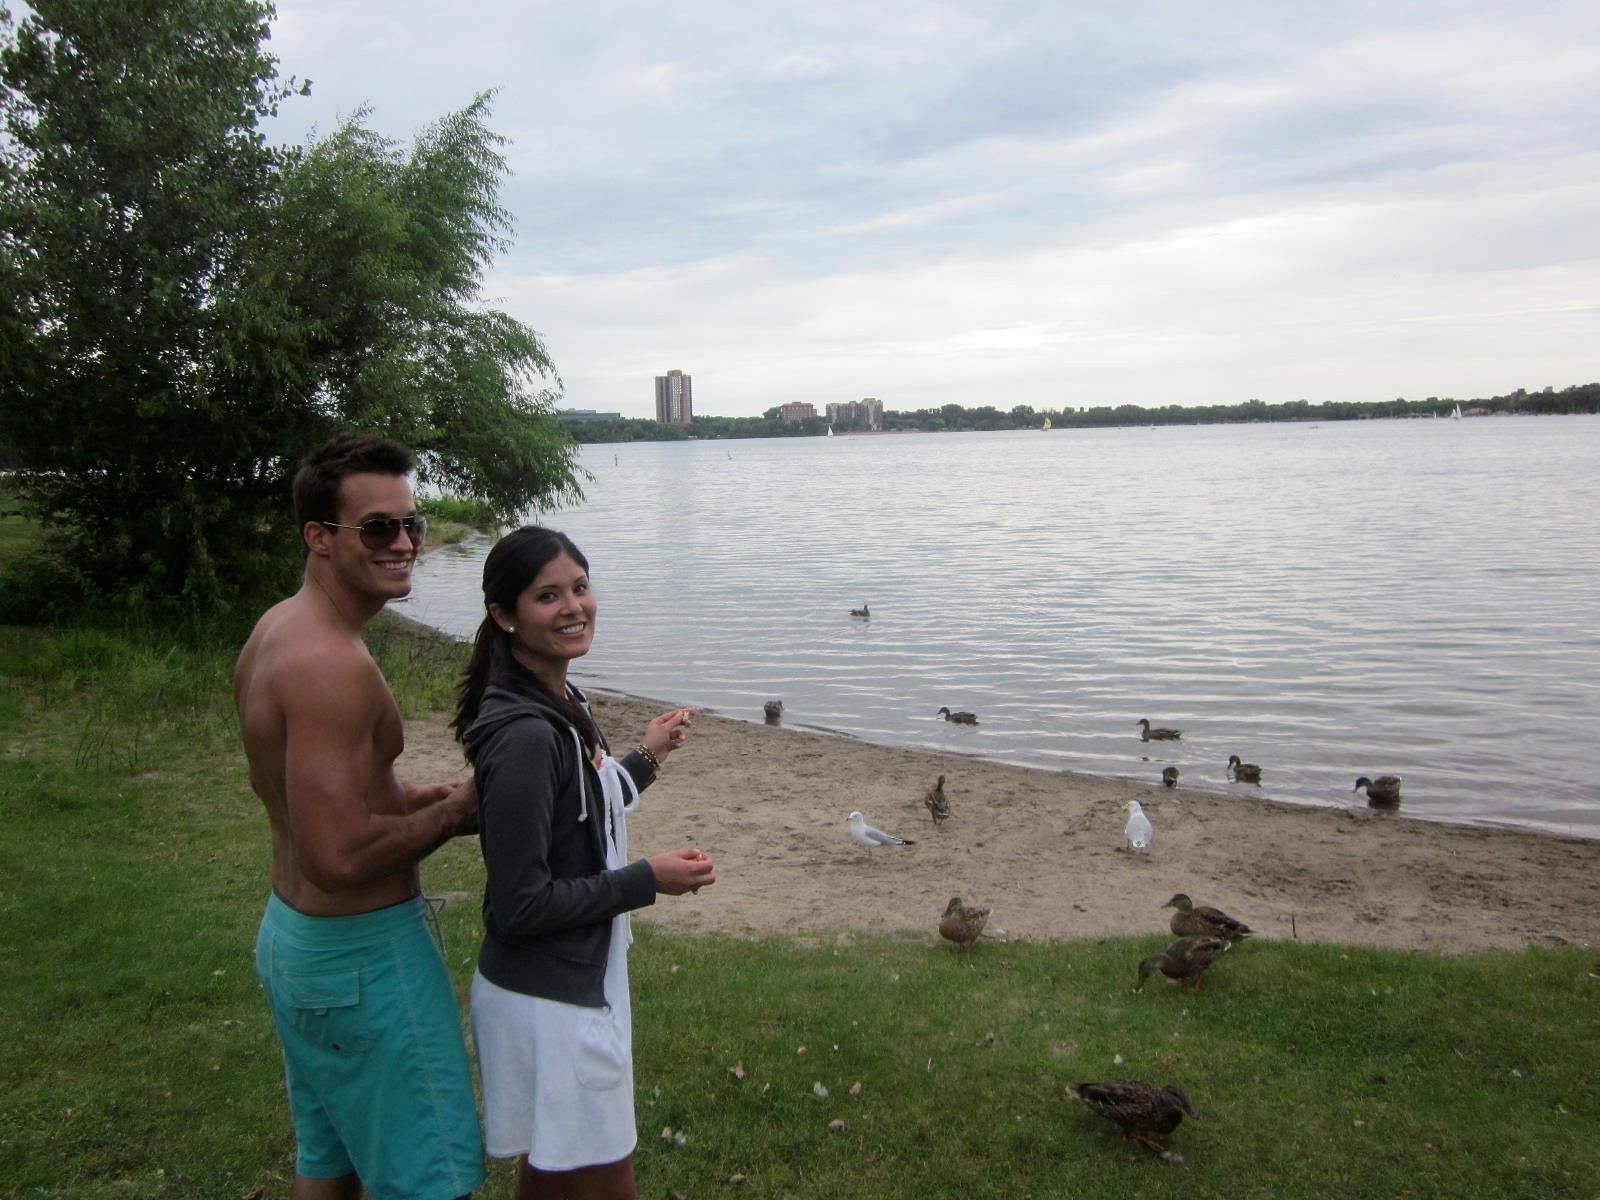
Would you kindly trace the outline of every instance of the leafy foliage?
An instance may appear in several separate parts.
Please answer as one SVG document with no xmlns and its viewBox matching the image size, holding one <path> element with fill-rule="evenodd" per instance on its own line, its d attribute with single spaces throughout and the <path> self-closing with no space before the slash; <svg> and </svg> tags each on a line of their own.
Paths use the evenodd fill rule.
<svg viewBox="0 0 1600 1200">
<path fill-rule="evenodd" d="M 19 25 L 0 10 L 0 437 L 31 507 L 58 531 L 75 578 L 87 591 L 208 609 L 286 585 L 298 567 L 286 483 L 301 455 L 336 431 L 378 429 L 419 451 L 423 475 L 510 518 L 540 500 L 577 491 L 573 446 L 549 415 L 558 380 L 538 334 L 504 314 L 476 306 L 483 271 L 510 231 L 496 194 L 505 166 L 484 95 L 425 129 L 407 153 L 365 127 L 361 112 L 321 141 L 286 150 L 267 146 L 257 123 L 310 84 L 282 83 L 264 46 L 273 9 L 261 0 L 39 0 Z"/>
</svg>

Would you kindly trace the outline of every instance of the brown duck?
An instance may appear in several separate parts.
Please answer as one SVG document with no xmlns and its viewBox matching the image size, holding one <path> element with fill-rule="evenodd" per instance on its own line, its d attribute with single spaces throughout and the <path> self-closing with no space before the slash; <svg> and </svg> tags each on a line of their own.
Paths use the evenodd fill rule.
<svg viewBox="0 0 1600 1200">
<path fill-rule="evenodd" d="M 952 711 L 947 707 L 941 707 L 936 715 L 942 715 L 947 722 L 972 725 L 979 724 L 978 719 L 975 713 L 964 711 Z"/>
<path fill-rule="evenodd" d="M 965 906 L 959 896 L 952 896 L 939 921 L 939 933 L 945 938 L 959 945 L 968 953 L 981 934 L 991 910 L 988 906 Z"/>
<path fill-rule="evenodd" d="M 1163 953 L 1147 957 L 1139 963 L 1136 990 L 1141 990 L 1148 976 L 1155 970 L 1182 985 L 1188 981 L 1196 992 L 1200 989 L 1203 974 L 1214 961 L 1231 948 L 1231 943 L 1220 937 L 1191 937 L 1182 937 L 1171 944 Z"/>
<path fill-rule="evenodd" d="M 1228 762 L 1228 769 L 1234 780 L 1240 782 L 1259 784 L 1262 776 L 1262 769 L 1259 765 L 1242 761 L 1238 755 L 1230 755 Z"/>
<path fill-rule="evenodd" d="M 1401 798 L 1402 777 L 1394 775 L 1382 775 L 1374 779 L 1362 776 L 1357 779 L 1353 791 L 1365 788 L 1369 803 L 1373 805 L 1398 805 Z"/>
<path fill-rule="evenodd" d="M 934 786 L 925 793 L 923 800 L 936 826 L 949 817 L 951 813 L 949 802 L 944 790 L 945 775 L 940 774 Z"/>
<path fill-rule="evenodd" d="M 1136 1141 L 1164 1155 L 1167 1151 L 1153 1136 L 1171 1134 L 1186 1115 L 1199 1119 L 1183 1088 L 1172 1084 L 1161 1086 L 1138 1080 L 1109 1080 L 1111 1081 L 1073 1083 L 1068 1086 L 1068 1092 L 1095 1112 L 1121 1127 L 1125 1138 Z"/>
<path fill-rule="evenodd" d="M 1169 922 L 1172 933 L 1180 937 L 1219 937 L 1231 942 L 1237 942 L 1249 936 L 1251 932 L 1248 926 L 1216 908 L 1208 906 L 1195 906 L 1187 894 L 1178 893 L 1162 906 L 1176 909 Z"/>
<path fill-rule="evenodd" d="M 1142 727 L 1141 741 L 1160 740 L 1181 740 L 1181 731 L 1173 728 L 1152 727 L 1148 719 L 1141 719 L 1136 723 Z"/>
</svg>

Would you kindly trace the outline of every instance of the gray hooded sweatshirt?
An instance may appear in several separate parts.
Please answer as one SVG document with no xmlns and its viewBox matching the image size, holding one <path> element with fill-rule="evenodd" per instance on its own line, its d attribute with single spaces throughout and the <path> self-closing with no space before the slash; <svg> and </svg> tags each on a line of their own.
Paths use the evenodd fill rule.
<svg viewBox="0 0 1600 1200">
<path fill-rule="evenodd" d="M 655 903 L 656 885 L 653 870 L 644 858 L 615 871 L 605 868 L 605 803 L 597 771 L 580 749 L 574 726 L 554 708 L 531 675 L 504 654 L 494 663 L 478 714 L 462 739 L 474 768 L 479 810 L 479 836 L 487 873 L 483 910 L 485 933 L 477 967 L 487 980 L 510 991 L 588 1007 L 605 1007 L 604 981 L 614 916 Z M 654 779 L 646 759 L 633 751 L 620 760 L 641 791 Z M 587 704 L 579 690 L 568 685 L 575 702 Z"/>
</svg>

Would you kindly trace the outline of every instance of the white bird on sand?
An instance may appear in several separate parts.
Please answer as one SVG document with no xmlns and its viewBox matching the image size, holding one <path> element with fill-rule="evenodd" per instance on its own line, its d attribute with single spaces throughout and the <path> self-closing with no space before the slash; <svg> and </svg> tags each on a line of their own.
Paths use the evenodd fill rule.
<svg viewBox="0 0 1600 1200">
<path fill-rule="evenodd" d="M 1132 849 L 1143 851 L 1149 849 L 1153 836 L 1153 826 L 1137 801 L 1129 800 L 1127 804 L 1129 817 L 1124 830 L 1124 834 Z"/>
<path fill-rule="evenodd" d="M 866 848 L 870 853 L 873 848 L 878 846 L 915 844 L 912 840 L 886 833 L 865 823 L 863 816 L 859 811 L 852 811 L 848 818 L 850 835 L 854 841 Z"/>
</svg>

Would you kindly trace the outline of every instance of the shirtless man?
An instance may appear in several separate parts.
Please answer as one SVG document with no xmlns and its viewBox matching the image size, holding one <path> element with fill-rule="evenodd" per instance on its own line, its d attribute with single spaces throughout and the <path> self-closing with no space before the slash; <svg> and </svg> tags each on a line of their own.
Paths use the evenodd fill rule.
<svg viewBox="0 0 1600 1200">
<path fill-rule="evenodd" d="M 302 588 L 261 617 L 238 659 L 233 690 L 254 789 L 267 809 L 272 839 L 272 889 L 256 946 L 257 969 L 282 1046 L 298 1155 L 292 1200 L 354 1200 L 364 1187 L 375 1197 L 446 1200 L 469 1194 L 484 1178 L 482 1146 L 466 1053 L 450 978 L 424 919 L 417 863 L 452 837 L 476 830 L 476 797 L 471 783 L 402 784 L 393 767 L 404 746 L 401 715 L 360 635 L 389 599 L 407 596 L 426 523 L 416 512 L 408 476 L 415 462 L 406 448 L 374 436 L 346 436 L 330 442 L 305 460 L 294 481 L 294 502 L 307 564 Z"/>
</svg>

